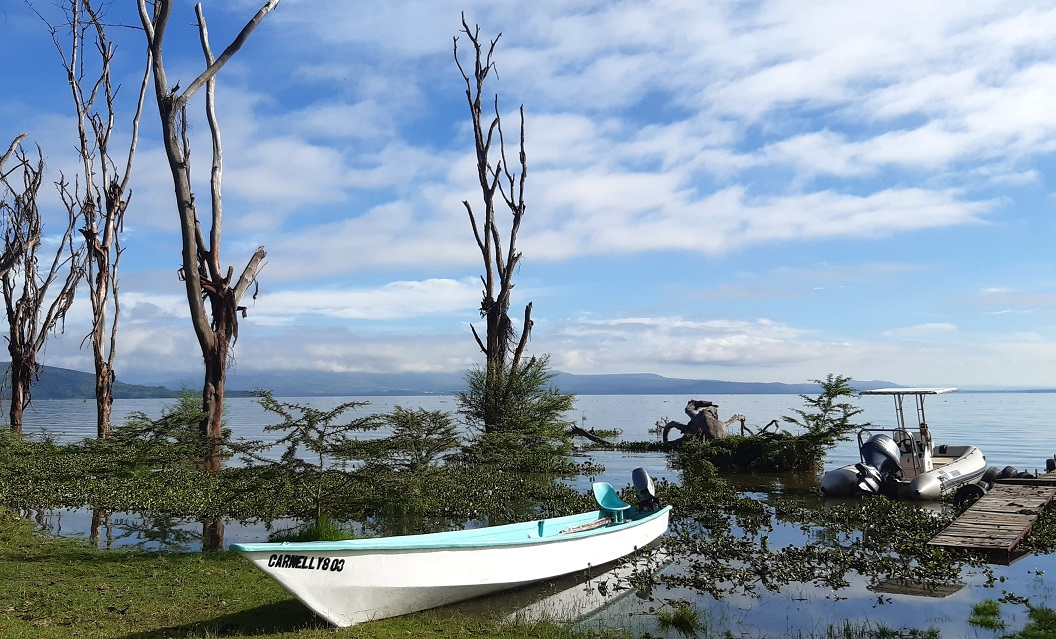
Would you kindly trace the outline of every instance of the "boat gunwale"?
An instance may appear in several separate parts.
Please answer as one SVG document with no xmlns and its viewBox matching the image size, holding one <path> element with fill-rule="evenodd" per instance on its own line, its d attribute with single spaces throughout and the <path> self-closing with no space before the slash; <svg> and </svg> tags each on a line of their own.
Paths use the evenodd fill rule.
<svg viewBox="0 0 1056 639">
<path fill-rule="evenodd" d="M 540 522 L 560 522 L 559 525 L 595 521 L 606 514 L 603 510 L 591 511 L 563 517 L 532 520 L 498 526 L 411 535 L 331 541 L 234 543 L 229 548 L 245 554 L 269 553 L 322 552 L 388 552 L 453 549 L 491 548 L 546 544 L 607 535 L 639 527 L 671 512 L 673 508 L 669 505 L 651 513 L 638 513 L 640 516 L 592 529 L 564 534 L 560 533 L 515 539 L 500 537 L 504 534 L 523 530 L 527 534 Z"/>
</svg>

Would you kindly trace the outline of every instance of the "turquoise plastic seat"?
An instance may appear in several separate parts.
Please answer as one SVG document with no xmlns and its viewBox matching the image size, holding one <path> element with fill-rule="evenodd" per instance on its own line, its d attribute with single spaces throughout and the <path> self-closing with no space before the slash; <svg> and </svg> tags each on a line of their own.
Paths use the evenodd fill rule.
<svg viewBox="0 0 1056 639">
<path fill-rule="evenodd" d="M 608 482 L 596 482 L 592 484 L 595 497 L 600 509 L 613 516 L 615 522 L 619 523 L 624 521 L 624 512 L 631 507 L 620 498 L 615 489 Z"/>
</svg>

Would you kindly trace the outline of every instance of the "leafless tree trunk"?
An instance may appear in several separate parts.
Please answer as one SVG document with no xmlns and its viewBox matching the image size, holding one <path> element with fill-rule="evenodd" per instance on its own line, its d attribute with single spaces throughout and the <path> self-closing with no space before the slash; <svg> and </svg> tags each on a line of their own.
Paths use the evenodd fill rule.
<svg viewBox="0 0 1056 639">
<path fill-rule="evenodd" d="M 466 96 L 472 119 L 478 178 L 482 190 L 483 218 L 482 224 L 468 200 L 463 201 L 484 263 L 485 273 L 481 278 L 484 286 L 480 314 L 486 321 L 485 339 L 471 326 L 474 337 L 486 359 L 489 378 L 494 370 L 508 370 L 515 375 L 521 361 L 533 324 L 531 319 L 532 303 L 526 305 L 519 338 L 513 346 L 516 331 L 509 315 L 514 273 L 523 255 L 516 248 L 517 236 L 525 210 L 524 191 L 527 172 L 525 148 L 524 109 L 520 108 L 520 139 L 517 168 L 512 169 L 507 158 L 497 95 L 493 103 L 494 114 L 486 122 L 482 100 L 486 79 L 494 67 L 493 55 L 501 34 L 491 41 L 485 54 L 478 27 L 470 28 L 463 13 L 462 20 L 462 33 L 466 34 L 475 52 L 472 73 L 467 72 L 459 59 L 458 37 L 454 38 L 454 58 L 466 85 Z M 502 237 L 496 217 L 496 193 L 513 217 L 508 236 L 508 248 L 504 250 Z M 492 146 L 498 136 L 498 158 L 492 159 Z M 485 424 L 485 430 L 490 430 L 492 424 Z"/>
<path fill-rule="evenodd" d="M 205 361 L 205 378 L 203 388 L 203 411 L 206 415 L 201 426 L 203 434 L 214 442 L 220 442 L 226 375 L 230 348 L 237 338 L 239 313 L 246 310 L 238 305 L 254 283 L 265 256 L 264 247 L 258 247 L 236 282 L 232 286 L 233 268 L 222 269 L 220 255 L 222 216 L 221 184 L 222 164 L 221 138 L 214 107 L 215 75 L 241 47 L 267 14 L 276 7 L 280 0 L 267 1 L 218 58 L 214 58 L 209 42 L 208 31 L 200 3 L 196 8 L 200 40 L 207 68 L 180 93 L 179 84 L 169 85 L 163 59 L 163 43 L 174 0 L 154 0 L 152 13 L 148 9 L 148 0 L 137 0 L 150 55 L 164 144 L 172 175 L 181 228 L 183 264 L 180 274 L 184 282 L 192 321 Z M 206 90 L 206 111 L 212 139 L 211 195 L 211 222 L 208 239 L 203 234 L 191 185 L 190 147 L 186 127 L 186 108 L 191 97 L 203 86 Z M 201 463 L 204 468 L 218 468 L 220 462 L 216 445 Z"/>
<path fill-rule="evenodd" d="M 42 271 L 37 253 L 40 244 L 42 226 L 37 201 L 45 164 L 38 147 L 36 162 L 32 162 L 20 147 L 15 153 L 21 167 L 22 185 L 17 188 L 11 185 L 10 174 L 2 174 L 2 183 L 11 196 L 0 201 L 6 224 L 4 256 L 12 256 L 12 265 L 1 277 L 9 329 L 8 348 L 11 360 L 11 386 L 10 427 L 15 432 L 22 432 L 23 411 L 31 402 L 31 385 L 39 376 L 41 364 L 37 361 L 45 346 L 48 335 L 59 328 L 73 302 L 77 285 L 82 273 L 81 264 L 82 248 L 74 247 L 73 239 L 76 217 L 70 214 L 65 232 L 47 271 Z M 55 283 L 59 287 L 52 297 L 52 287 Z"/>
<path fill-rule="evenodd" d="M 110 141 L 116 118 L 115 98 L 118 90 L 111 83 L 110 63 L 116 50 L 106 36 L 101 13 L 90 0 L 68 0 L 64 8 L 67 17 L 70 40 L 68 51 L 59 39 L 57 27 L 49 24 L 53 40 L 66 72 L 75 111 L 78 133 L 78 152 L 83 168 L 83 184 L 76 180 L 72 185 L 63 177 L 57 184 L 62 200 L 70 214 L 80 218 L 80 231 L 86 242 L 85 268 L 93 316 L 91 331 L 85 339 L 92 347 L 96 381 L 97 435 L 105 438 L 110 432 L 118 322 L 120 314 L 118 269 L 122 252 L 121 239 L 124 217 L 130 195 L 128 187 L 138 136 L 139 124 L 150 68 L 148 60 L 141 85 L 136 111 L 132 121 L 131 142 L 120 168 L 110 156 Z M 98 52 L 97 75 L 89 81 L 86 70 L 92 66 L 86 59 L 91 48 Z"/>
</svg>

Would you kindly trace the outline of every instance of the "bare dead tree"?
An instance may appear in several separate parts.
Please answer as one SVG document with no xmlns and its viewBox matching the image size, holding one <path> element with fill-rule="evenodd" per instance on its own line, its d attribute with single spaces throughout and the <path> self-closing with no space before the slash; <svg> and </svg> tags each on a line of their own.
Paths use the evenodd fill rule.
<svg viewBox="0 0 1056 639">
<path fill-rule="evenodd" d="M 78 283 L 82 275 L 81 262 L 83 247 L 73 245 L 76 217 L 70 214 L 66 228 L 47 270 L 42 269 L 38 252 L 42 245 L 42 223 L 37 201 L 44 170 L 44 160 L 38 146 L 36 161 L 32 161 L 20 146 L 15 152 L 21 171 L 21 186 L 12 185 L 9 174 L 2 174 L 2 182 L 9 195 L 0 201 L 0 206 L 5 222 L 4 255 L 13 257 L 12 266 L 1 275 L 2 285 L 9 328 L 8 349 L 11 360 L 11 383 L 10 428 L 21 434 L 23 413 L 31 400 L 31 387 L 43 368 L 39 361 L 49 335 L 62 329 L 66 313 L 72 305 Z"/>
<path fill-rule="evenodd" d="M 471 326 L 473 335 L 487 362 L 486 374 L 491 378 L 493 371 L 508 371 L 516 376 L 533 324 L 531 317 L 532 303 L 526 305 L 519 335 L 515 343 L 516 330 L 510 317 L 511 293 L 514 287 L 513 276 L 522 257 L 516 246 L 517 236 L 526 209 L 524 194 L 527 171 L 525 148 L 524 109 L 520 107 L 520 136 L 517 167 L 513 168 L 508 160 L 497 95 L 493 99 L 493 115 L 486 119 L 483 110 L 484 89 L 488 76 L 494 68 L 493 55 L 501 34 L 491 41 L 485 53 L 478 26 L 470 28 L 463 13 L 461 33 L 466 35 L 475 52 L 472 74 L 464 68 L 460 59 L 457 35 L 453 40 L 454 58 L 466 86 L 466 97 L 472 119 L 478 178 L 482 193 L 483 219 L 479 219 L 469 201 L 463 200 L 484 265 L 482 300 L 480 314 L 486 321 L 485 339 Z M 503 238 L 497 218 L 497 208 L 504 205 L 511 215 L 507 248 L 503 249 Z M 493 144 L 498 141 L 497 157 L 493 157 Z M 485 424 L 485 430 L 491 429 L 492 424 Z"/>
<path fill-rule="evenodd" d="M 0 257 L 0 276 L 10 271 L 24 250 L 24 239 L 12 230 L 12 221 L 9 216 L 3 219 L 5 238 L 4 252 Z M 14 138 L 8 149 L 0 159 L 0 183 L 6 184 L 6 179 L 10 173 L 4 171 L 5 164 L 13 157 L 21 142 L 28 134 L 20 134 Z"/>
<path fill-rule="evenodd" d="M 78 140 L 78 152 L 83 172 L 83 183 L 77 179 L 71 184 L 63 175 L 56 184 L 66 209 L 80 220 L 79 231 L 86 241 L 85 268 L 92 311 L 91 329 L 84 341 L 91 344 L 95 371 L 95 389 L 98 437 L 105 437 L 110 433 L 118 326 L 121 312 L 118 281 L 118 271 L 122 252 L 121 239 L 125 214 L 131 194 L 128 187 L 138 138 L 139 124 L 150 71 L 149 58 L 145 68 L 136 109 L 131 124 L 131 141 L 119 167 L 110 154 L 110 144 L 116 121 L 116 100 L 119 89 L 111 82 L 111 65 L 116 49 L 105 32 L 101 11 L 89 0 L 68 0 L 63 7 L 66 15 L 69 43 L 60 42 L 58 27 L 46 22 L 66 73 L 76 117 Z M 87 59 L 92 51 L 99 57 L 94 64 Z"/>
<path fill-rule="evenodd" d="M 232 282 L 233 268 L 222 269 L 220 256 L 222 217 L 221 179 L 222 173 L 222 153 L 220 129 L 216 118 L 214 99 L 215 77 L 220 70 L 241 48 L 266 15 L 278 5 L 279 0 L 268 0 L 248 22 L 217 59 L 212 53 L 205 18 L 200 4 L 195 6 L 201 45 L 207 68 L 181 91 L 179 82 L 170 86 L 163 60 L 163 43 L 174 0 L 153 0 L 153 11 L 148 10 L 148 0 L 137 0 L 141 20 L 146 36 L 160 118 L 164 144 L 173 180 L 182 238 L 182 267 L 179 275 L 184 281 L 192 322 L 205 362 L 202 408 L 206 415 L 201 425 L 202 433 L 216 443 L 220 441 L 227 369 L 231 348 L 238 337 L 238 313 L 246 313 L 240 302 L 256 280 L 266 254 L 263 247 L 258 247 L 237 280 Z M 207 238 L 203 233 L 191 185 L 190 143 L 187 132 L 186 113 L 188 102 L 204 86 L 206 94 L 205 105 L 212 141 L 210 230 Z M 218 448 L 216 444 L 200 465 L 205 468 L 218 468 L 220 463 Z"/>
</svg>

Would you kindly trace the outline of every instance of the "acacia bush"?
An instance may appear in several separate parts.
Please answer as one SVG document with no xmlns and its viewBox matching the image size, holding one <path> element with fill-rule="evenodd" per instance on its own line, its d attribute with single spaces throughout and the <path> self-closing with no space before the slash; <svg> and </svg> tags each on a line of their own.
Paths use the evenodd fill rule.
<svg viewBox="0 0 1056 639">
<path fill-rule="evenodd" d="M 574 396 L 562 392 L 551 384 L 555 374 L 549 370 L 549 356 L 532 357 L 521 366 L 487 370 L 479 368 L 471 370 L 467 376 L 467 390 L 457 394 L 460 413 L 473 435 L 460 456 L 461 462 L 499 466 L 514 471 L 560 475 L 579 474 L 569 458 L 573 448 L 569 433 L 571 424 L 564 417 L 574 406 Z"/>
<path fill-rule="evenodd" d="M 450 454 L 460 448 L 460 437 L 451 415 L 443 411 L 420 408 L 412 410 L 396 405 L 391 413 L 380 416 L 382 424 L 391 430 L 391 435 L 379 441 L 381 454 L 375 462 L 389 469 L 414 473 L 420 473 L 438 465 Z"/>
<path fill-rule="evenodd" d="M 190 393 L 184 393 L 172 404 L 163 407 L 161 417 L 154 419 L 140 410 L 131 413 L 124 424 L 113 427 L 107 437 L 86 439 L 72 447 L 84 452 L 84 461 L 96 468 L 87 471 L 94 475 L 105 468 L 120 473 L 131 473 L 153 471 L 164 468 L 191 468 L 210 451 L 217 450 L 223 459 L 231 456 L 229 447 L 231 432 L 229 428 L 222 428 L 219 440 L 214 440 L 201 433 L 200 424 L 205 415 L 201 408 L 201 399 Z"/>
</svg>

